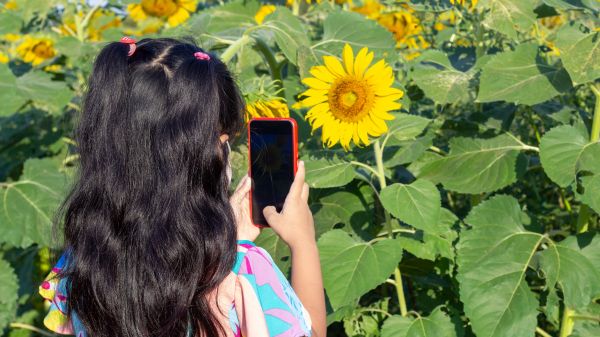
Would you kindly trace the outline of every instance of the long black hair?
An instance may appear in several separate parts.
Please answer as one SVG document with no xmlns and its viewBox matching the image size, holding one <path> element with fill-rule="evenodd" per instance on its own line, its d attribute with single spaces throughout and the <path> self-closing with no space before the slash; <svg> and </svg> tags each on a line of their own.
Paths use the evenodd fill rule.
<svg viewBox="0 0 600 337">
<path fill-rule="evenodd" d="M 107 43 L 96 58 L 83 102 L 83 110 L 74 132 L 80 161 L 75 181 L 68 195 L 59 208 L 64 217 L 64 250 L 69 250 L 69 263 L 58 275 L 67 278 L 69 314 L 74 310 L 91 337 L 185 336 L 189 322 L 198 336 L 225 336 L 224 332 L 206 296 L 222 282 L 235 264 L 237 229 L 228 196 L 227 157 L 219 136 L 225 133 L 234 138 L 240 132 L 243 121 L 244 101 L 234 78 L 224 63 L 210 52 L 211 60 L 195 59 L 194 53 L 203 50 L 190 39 L 157 38 L 140 40 L 133 55 L 128 56 L 129 45 L 119 42 Z"/>
</svg>

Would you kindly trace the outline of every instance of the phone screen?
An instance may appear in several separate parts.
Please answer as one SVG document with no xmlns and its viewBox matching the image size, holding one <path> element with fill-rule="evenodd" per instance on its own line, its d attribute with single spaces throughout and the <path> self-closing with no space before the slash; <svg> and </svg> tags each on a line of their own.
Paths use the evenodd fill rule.
<svg viewBox="0 0 600 337">
<path fill-rule="evenodd" d="M 250 125 L 250 156 L 252 187 L 252 219 L 255 224 L 268 226 L 262 212 L 265 206 L 274 205 L 279 213 L 281 210 L 294 178 L 294 153 L 293 126 L 291 121 L 267 120 L 251 120 Z"/>
</svg>

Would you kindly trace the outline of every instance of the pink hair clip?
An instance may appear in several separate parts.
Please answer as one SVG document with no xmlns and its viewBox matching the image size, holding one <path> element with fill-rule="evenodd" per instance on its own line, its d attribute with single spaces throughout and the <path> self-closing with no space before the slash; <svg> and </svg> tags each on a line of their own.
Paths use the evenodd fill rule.
<svg viewBox="0 0 600 337">
<path fill-rule="evenodd" d="M 122 43 L 127 44 L 129 45 L 129 49 L 128 56 L 132 56 L 136 49 L 136 40 L 132 38 L 125 36 L 120 39 L 121 44 Z"/>
<path fill-rule="evenodd" d="M 210 60 L 210 56 L 206 53 L 199 51 L 192 54 L 194 55 L 196 59 L 201 60 Z"/>
</svg>

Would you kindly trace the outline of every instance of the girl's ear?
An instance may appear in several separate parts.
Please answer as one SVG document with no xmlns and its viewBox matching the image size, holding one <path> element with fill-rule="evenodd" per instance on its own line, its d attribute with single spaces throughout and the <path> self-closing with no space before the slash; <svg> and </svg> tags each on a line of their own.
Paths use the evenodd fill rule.
<svg viewBox="0 0 600 337">
<path fill-rule="evenodd" d="M 225 140 L 226 142 L 229 138 L 228 134 L 222 134 L 221 133 L 220 138 L 221 143 L 225 143 Z"/>
</svg>

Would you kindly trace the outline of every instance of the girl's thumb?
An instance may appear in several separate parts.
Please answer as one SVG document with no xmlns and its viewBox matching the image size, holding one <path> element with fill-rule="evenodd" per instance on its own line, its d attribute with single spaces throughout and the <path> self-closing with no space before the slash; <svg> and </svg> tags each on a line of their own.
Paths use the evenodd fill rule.
<svg viewBox="0 0 600 337">
<path fill-rule="evenodd" d="M 273 206 L 268 206 L 263 209 L 263 214 L 266 220 L 269 224 L 270 225 L 276 224 L 280 215 L 276 210 L 277 209 Z"/>
</svg>

